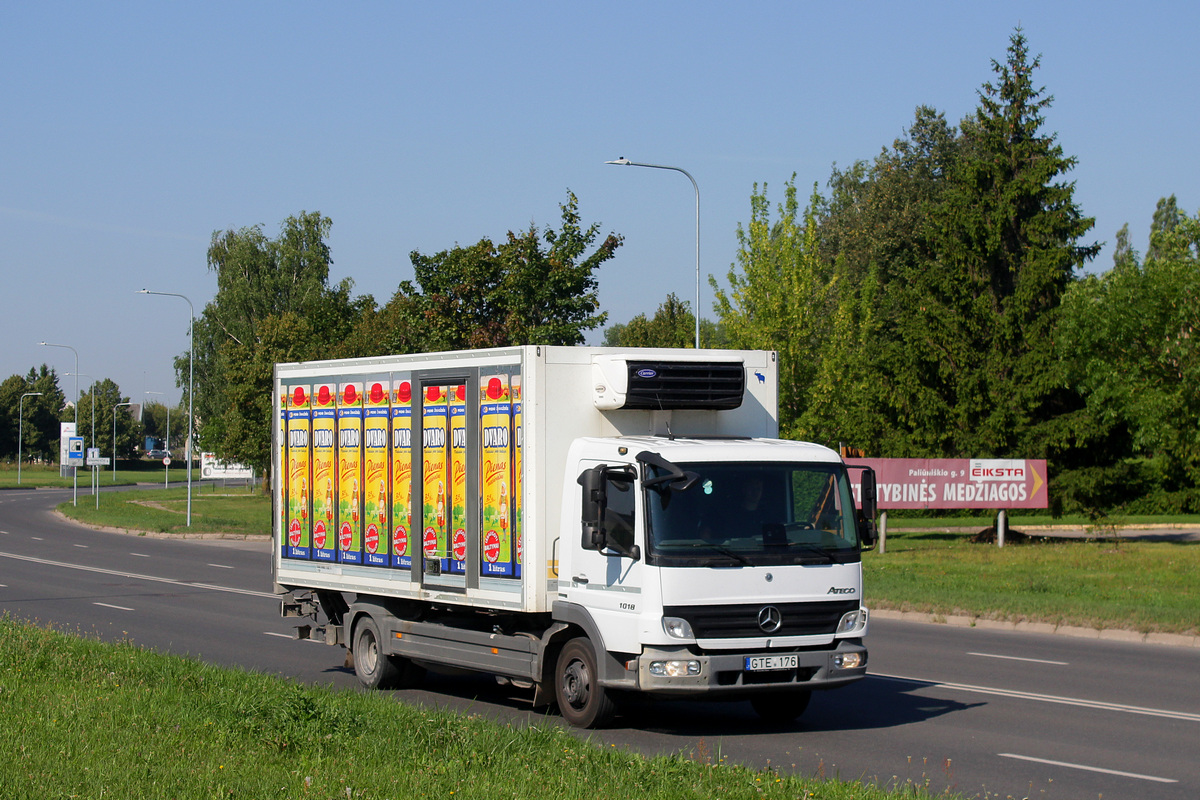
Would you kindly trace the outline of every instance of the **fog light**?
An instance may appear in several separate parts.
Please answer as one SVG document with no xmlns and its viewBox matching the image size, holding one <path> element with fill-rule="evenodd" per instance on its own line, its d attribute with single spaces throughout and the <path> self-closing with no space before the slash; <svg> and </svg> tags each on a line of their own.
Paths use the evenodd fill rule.
<svg viewBox="0 0 1200 800">
<path fill-rule="evenodd" d="M 859 652 L 851 652 L 849 653 L 839 653 L 834 655 L 833 660 L 834 667 L 838 669 L 851 669 L 863 666 L 863 654 Z"/>
<path fill-rule="evenodd" d="M 694 633 L 687 620 L 682 618 L 672 617 L 663 617 L 662 621 L 663 629 L 668 636 L 679 639 L 694 639 Z"/>
<path fill-rule="evenodd" d="M 670 660 L 668 661 L 654 661 L 650 663 L 649 670 L 650 674 L 661 677 L 670 677 L 674 678 L 700 675 L 701 667 L 699 660 Z"/>
</svg>

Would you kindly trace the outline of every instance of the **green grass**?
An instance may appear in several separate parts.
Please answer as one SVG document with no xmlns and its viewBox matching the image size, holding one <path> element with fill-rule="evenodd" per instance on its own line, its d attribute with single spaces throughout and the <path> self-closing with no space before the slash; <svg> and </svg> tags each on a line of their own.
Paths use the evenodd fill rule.
<svg viewBox="0 0 1200 800">
<path fill-rule="evenodd" d="M 549 720 L 529 726 L 502 725 L 481 719 L 403 705 L 388 695 L 305 687 L 273 677 L 219 668 L 139 649 L 131 644 L 108 645 L 16 622 L 0 617 L 0 789 L 0 797 L 121 798 L 125 800 L 173 798 L 312 798 L 316 800 L 391 798 L 675 798 L 781 798 L 811 800 L 876 800 L 930 797 L 921 782 L 901 783 L 893 794 L 871 785 L 804 778 L 727 764 L 702 740 L 680 756 L 647 758 L 587 741 Z"/>
<path fill-rule="evenodd" d="M 867 553 L 864 559 L 864 581 L 867 606 L 1014 621 L 1028 620 L 1091 628 L 1115 628 L 1149 632 L 1200 633 L 1200 543 L 1180 543 L 1106 540 L 1039 540 L 1003 547 L 969 543 L 964 535 L 931 531 L 889 532 L 885 554 Z"/>
<path fill-rule="evenodd" d="M 69 488 L 73 486 L 72 477 L 60 477 L 58 466 L 23 464 L 19 473 L 15 463 L 0 464 L 0 488 Z M 161 463 L 138 459 L 134 460 L 119 460 L 117 466 L 116 485 L 128 485 L 136 483 L 162 481 L 165 469 Z M 81 467 L 78 471 L 78 481 L 81 489 L 90 487 L 92 478 L 91 468 Z M 114 486 L 112 470 L 106 466 L 97 469 L 101 486 Z M 171 467 L 171 479 L 176 481 L 186 479 L 185 463 L 181 460 Z M 194 479 L 199 473 L 194 466 Z"/>
<path fill-rule="evenodd" d="M 77 505 L 65 502 L 57 509 L 66 516 L 89 525 L 162 533 L 218 533 L 263 536 L 271 536 L 271 498 L 242 487 L 223 488 L 217 485 L 194 482 L 192 493 L 192 527 L 187 527 L 187 488 L 125 491 L 99 494 L 99 510 L 91 497 Z"/>
</svg>

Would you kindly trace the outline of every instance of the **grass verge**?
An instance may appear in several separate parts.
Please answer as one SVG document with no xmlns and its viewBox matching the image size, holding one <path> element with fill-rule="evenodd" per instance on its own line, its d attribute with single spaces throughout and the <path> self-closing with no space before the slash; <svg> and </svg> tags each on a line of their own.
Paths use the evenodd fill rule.
<svg viewBox="0 0 1200 800">
<path fill-rule="evenodd" d="M 965 535 L 927 531 L 919 532 L 889 532 L 886 554 L 866 553 L 864 559 L 864 581 L 867 606 L 1012 621 L 1034 621 L 1089 628 L 1116 628 L 1143 632 L 1198 633 L 1200 622 L 1200 544 L 1175 542 L 1031 539 L 1028 543 L 998 548 L 994 545 L 968 543 Z"/>
<path fill-rule="evenodd" d="M 187 491 L 183 488 L 126 491 L 100 494 L 98 510 L 91 500 L 74 506 L 69 503 L 60 504 L 58 510 L 70 518 L 89 525 L 161 533 L 180 533 L 195 532 L 263 536 L 271 536 L 271 497 L 239 487 L 226 489 L 210 484 L 194 486 L 192 494 L 192 524 L 190 530 L 187 525 Z"/>
<path fill-rule="evenodd" d="M 526 727 L 503 726 L 483 719 L 406 706 L 387 695 L 304 687 L 274 677 L 215 667 L 122 644 L 112 645 L 70 636 L 0 617 L 0 753 L 0 797 L 163 798 L 325 798 L 525 798 L 530 796 L 584 798 L 782 798 L 810 800 L 882 800 L 896 796 L 929 798 L 925 787 L 908 783 L 891 793 L 872 785 L 802 778 L 685 755 L 648 759 L 619 750 L 601 748 L 549 722 Z"/>
</svg>

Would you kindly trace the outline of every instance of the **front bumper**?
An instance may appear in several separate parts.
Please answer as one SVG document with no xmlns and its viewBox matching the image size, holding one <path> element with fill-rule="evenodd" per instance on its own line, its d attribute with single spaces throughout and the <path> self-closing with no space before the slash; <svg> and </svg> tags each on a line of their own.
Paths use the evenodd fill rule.
<svg viewBox="0 0 1200 800">
<path fill-rule="evenodd" d="M 835 648 L 798 650 L 778 649 L 767 652 L 760 650 L 697 654 L 686 648 L 646 648 L 636 661 L 639 690 L 665 696 L 734 696 L 782 690 L 808 689 L 817 690 L 836 688 L 860 679 L 866 675 L 867 651 L 859 639 L 844 639 L 837 642 Z M 797 655 L 797 668 L 753 672 L 746 670 L 746 657 L 765 655 Z M 669 661 L 687 661 L 700 662 L 698 674 L 673 676 L 652 673 L 651 664 Z M 854 667 L 839 666 L 852 654 L 857 655 L 861 663 Z"/>
</svg>

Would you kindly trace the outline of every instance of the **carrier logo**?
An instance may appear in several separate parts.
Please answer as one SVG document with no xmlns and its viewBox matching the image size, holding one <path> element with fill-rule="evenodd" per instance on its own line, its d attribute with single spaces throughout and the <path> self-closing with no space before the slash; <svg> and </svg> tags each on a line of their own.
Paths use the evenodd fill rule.
<svg viewBox="0 0 1200 800">
<path fill-rule="evenodd" d="M 828 594 L 854 594 L 856 590 L 852 587 L 841 588 L 837 587 L 831 587 L 827 593 Z"/>
<path fill-rule="evenodd" d="M 761 630 L 767 633 L 773 633 L 779 630 L 782 625 L 782 615 L 779 609 L 774 606 L 765 606 L 760 611 L 758 615 L 758 624 Z"/>
<path fill-rule="evenodd" d="M 657 371 L 650 368 L 645 368 L 637 370 L 636 374 L 637 376 L 644 379 L 651 379 L 657 377 Z"/>
</svg>

